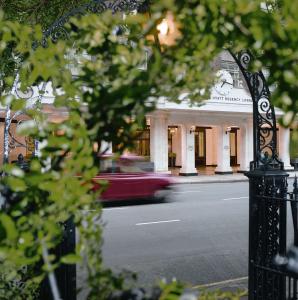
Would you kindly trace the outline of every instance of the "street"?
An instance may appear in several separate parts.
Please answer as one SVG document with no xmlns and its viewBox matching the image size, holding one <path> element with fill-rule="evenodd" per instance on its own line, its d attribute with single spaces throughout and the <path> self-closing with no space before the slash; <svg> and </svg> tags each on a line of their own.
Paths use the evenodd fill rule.
<svg viewBox="0 0 298 300">
<path fill-rule="evenodd" d="M 103 220 L 105 224 L 103 254 L 105 265 L 117 271 L 125 269 L 137 272 L 140 284 L 147 286 L 151 285 L 162 278 L 169 280 L 175 278 L 194 285 L 208 284 L 233 279 L 247 277 L 248 234 L 248 182 L 239 182 L 235 183 L 183 184 L 177 185 L 169 201 L 164 203 L 134 204 L 105 207 L 103 211 Z"/>
</svg>

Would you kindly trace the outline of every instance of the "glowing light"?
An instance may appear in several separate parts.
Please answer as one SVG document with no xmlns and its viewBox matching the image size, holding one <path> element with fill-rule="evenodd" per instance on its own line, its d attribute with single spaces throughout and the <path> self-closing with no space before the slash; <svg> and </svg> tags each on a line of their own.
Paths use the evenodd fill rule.
<svg viewBox="0 0 298 300">
<path fill-rule="evenodd" d="M 180 37 L 180 32 L 178 28 L 179 27 L 177 23 L 175 23 L 174 16 L 171 12 L 168 12 L 163 20 L 158 24 L 156 28 L 158 32 L 158 37 L 159 41 L 162 46 L 164 45 L 171 46 L 175 44 L 176 43 L 176 39 Z"/>
<path fill-rule="evenodd" d="M 169 28 L 168 21 L 165 19 L 163 19 L 161 23 L 157 26 L 157 30 L 159 31 L 161 35 L 165 35 L 164 36 L 168 34 L 169 30 Z"/>
</svg>

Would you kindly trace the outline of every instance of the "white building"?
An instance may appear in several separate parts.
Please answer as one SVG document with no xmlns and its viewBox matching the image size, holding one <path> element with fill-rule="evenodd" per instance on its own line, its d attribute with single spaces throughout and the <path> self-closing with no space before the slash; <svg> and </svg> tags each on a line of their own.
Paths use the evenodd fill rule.
<svg viewBox="0 0 298 300">
<path fill-rule="evenodd" d="M 174 167 L 176 172 L 185 176 L 198 174 L 198 168 L 215 167 L 214 172 L 220 174 L 226 174 L 239 171 L 241 172 L 249 170 L 249 164 L 253 159 L 253 117 L 252 113 L 253 107 L 251 98 L 238 67 L 231 56 L 227 53 L 222 53 L 220 61 L 220 68 L 219 75 L 225 79 L 214 86 L 211 93 L 211 99 L 207 100 L 200 106 L 190 106 L 186 100 L 179 104 L 163 100 L 158 105 L 158 109 L 153 113 L 147 116 L 148 127 L 137 142 L 136 150 L 139 155 L 150 155 L 150 160 L 154 163 L 156 172 L 168 172 L 171 158 L 175 157 Z M 279 155 L 287 170 L 293 169 L 290 164 L 290 129 L 285 129 L 280 126 L 278 128 L 277 144 Z M 276 108 L 276 118 L 282 117 L 282 112 Z"/>
</svg>

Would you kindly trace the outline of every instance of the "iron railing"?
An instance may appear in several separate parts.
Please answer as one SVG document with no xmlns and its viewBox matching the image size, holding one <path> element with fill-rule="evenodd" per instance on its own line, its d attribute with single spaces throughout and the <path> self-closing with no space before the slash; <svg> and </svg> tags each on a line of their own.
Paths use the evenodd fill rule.
<svg viewBox="0 0 298 300">
<path fill-rule="evenodd" d="M 298 299 L 298 267 L 293 269 L 293 265 L 298 265 L 298 254 L 295 258 L 288 259 L 286 253 L 289 246 L 288 242 L 294 243 L 294 246 L 298 246 L 298 197 L 297 178 L 295 177 L 292 191 L 288 192 L 288 179 L 286 173 L 280 173 L 279 176 L 267 174 L 261 177 L 261 181 L 258 176 L 250 179 L 252 191 L 250 201 L 250 232 L 249 237 L 250 241 L 249 256 L 249 299 L 276 300 L 291 300 Z M 288 222 L 289 219 L 287 215 L 290 210 L 293 223 L 293 236 L 287 239 L 287 235 L 290 230 Z M 290 249 L 290 254 L 294 251 Z"/>
</svg>

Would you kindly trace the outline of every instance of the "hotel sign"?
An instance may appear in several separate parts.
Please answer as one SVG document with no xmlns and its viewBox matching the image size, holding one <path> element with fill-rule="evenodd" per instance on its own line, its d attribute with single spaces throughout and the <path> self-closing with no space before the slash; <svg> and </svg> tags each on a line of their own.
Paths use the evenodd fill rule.
<svg viewBox="0 0 298 300">
<path fill-rule="evenodd" d="M 252 99 L 248 97 L 244 97 L 230 96 L 218 96 L 212 95 L 211 100 L 216 101 L 234 103 L 251 103 L 252 101 Z"/>
</svg>

